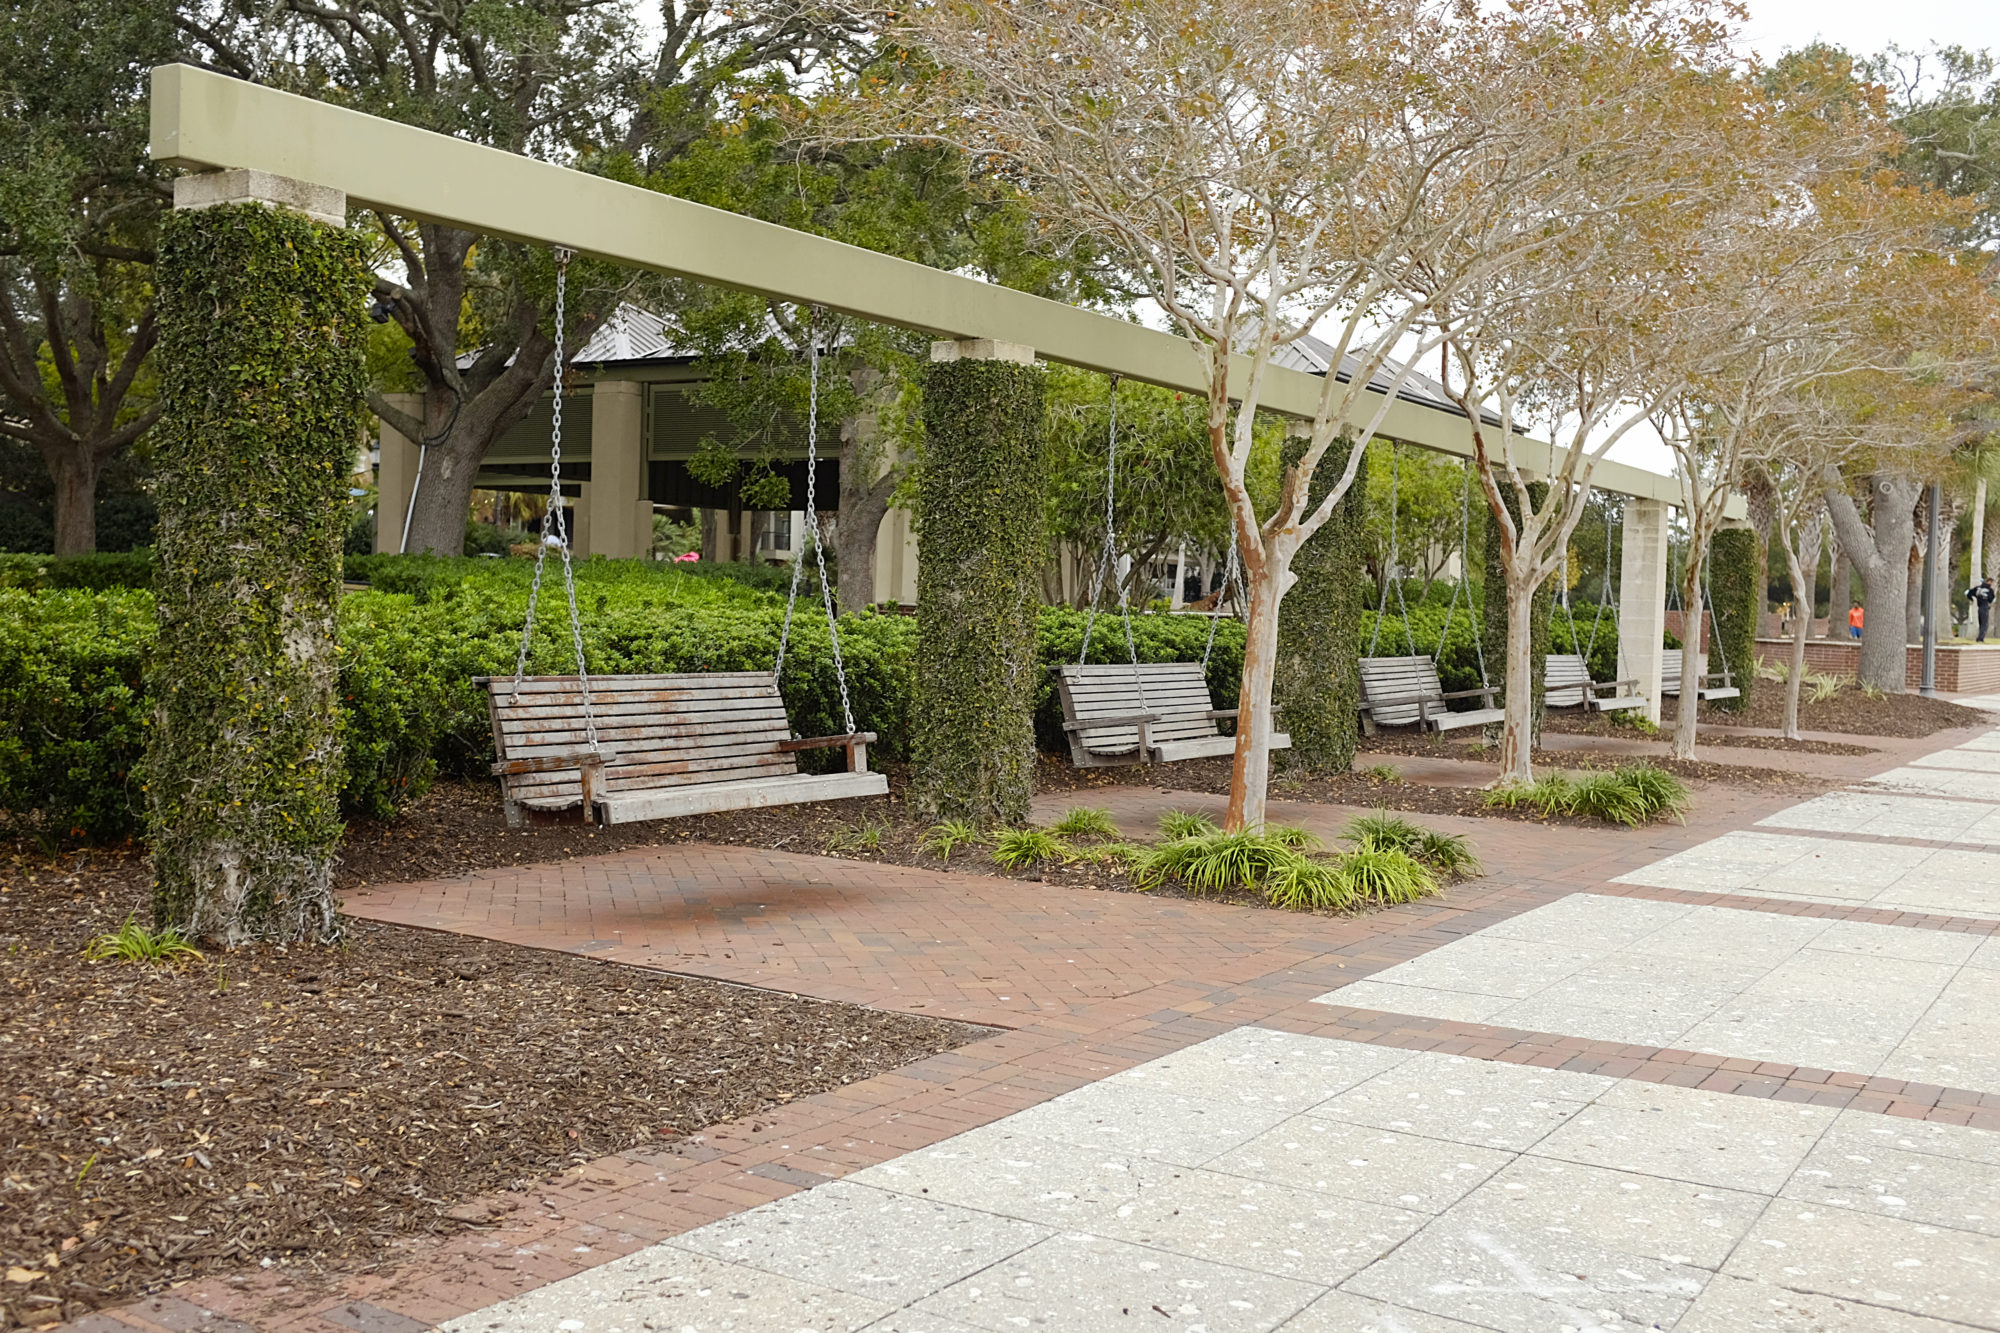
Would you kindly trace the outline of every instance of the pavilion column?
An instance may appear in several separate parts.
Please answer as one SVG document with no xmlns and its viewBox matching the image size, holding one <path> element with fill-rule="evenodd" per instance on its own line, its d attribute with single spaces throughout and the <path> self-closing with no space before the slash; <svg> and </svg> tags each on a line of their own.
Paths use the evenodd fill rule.
<svg viewBox="0 0 2000 1333">
<path fill-rule="evenodd" d="M 331 887 L 343 779 L 335 622 L 352 455 L 365 424 L 365 302 L 371 283 L 364 242 L 345 226 L 345 198 L 339 191 L 240 169 L 177 179 L 174 211 L 162 224 L 156 265 L 162 417 L 152 434 L 158 508 L 155 652 L 146 676 L 151 702 L 145 782 L 156 923 L 213 943 L 330 941 L 341 933 Z"/>
<path fill-rule="evenodd" d="M 1666 610 L 1668 506 L 1662 501 L 1628 498 L 1624 507 L 1619 595 L 1619 678 L 1638 680 L 1638 691 L 1646 698 L 1646 718 L 1657 724 L 1661 718 L 1662 657 Z"/>
<path fill-rule="evenodd" d="M 600 555 L 615 558 L 632 558 L 644 555 L 651 545 L 650 505 L 647 509 L 645 532 L 639 532 L 637 500 L 646 493 L 643 429 L 643 385 L 633 381 L 601 380 L 592 387 L 591 480 L 585 487 L 587 519 L 579 524 L 578 550 L 585 556 Z"/>
<path fill-rule="evenodd" d="M 377 501 L 374 551 L 379 554 L 395 554 L 402 552 L 402 537 L 418 469 L 420 447 L 384 421 L 378 423 Z M 385 394 L 391 405 L 422 419 L 422 395 L 413 393 Z"/>
<path fill-rule="evenodd" d="M 1046 557 L 1044 509 L 1043 382 L 1030 347 L 987 339 L 934 343 L 922 390 L 928 460 L 920 478 L 922 523 L 917 579 L 918 637 L 914 675 L 912 802 L 927 817 L 957 817 L 984 824 L 1026 821 L 1037 756 L 1033 714 L 1038 685 L 1037 625 L 1041 602 L 1039 570 Z"/>
</svg>

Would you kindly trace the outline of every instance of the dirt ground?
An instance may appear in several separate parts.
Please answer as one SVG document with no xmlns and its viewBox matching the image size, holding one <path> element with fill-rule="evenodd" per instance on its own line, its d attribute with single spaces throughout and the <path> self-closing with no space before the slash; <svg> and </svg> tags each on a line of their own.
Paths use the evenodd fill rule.
<svg viewBox="0 0 2000 1333">
<path fill-rule="evenodd" d="M 1801 730 L 1917 739 L 1942 730 L 1986 723 L 1987 714 L 1948 700 L 1924 697 L 1913 692 L 1869 697 L 1857 688 L 1844 687 L 1829 698 L 1816 702 L 1801 698 Z M 1712 704 L 1703 704 L 1699 721 L 1729 726 L 1782 728 L 1784 694 L 1782 686 L 1762 680 L 1752 692 L 1748 710 L 1729 713 Z M 1675 715 L 1670 704 L 1667 717 Z"/>
<path fill-rule="evenodd" d="M 144 868 L 136 856 L 98 853 L 53 868 L 23 857 L 0 869 L 0 1269 L 0 1327 L 47 1324 L 206 1273 L 260 1265 L 360 1268 L 391 1259 L 397 1241 L 485 1221 L 468 1200 L 505 1189 L 532 1201 L 537 1183 L 599 1155 L 657 1144 L 886 1071 L 978 1038 L 983 1029 L 646 972 L 572 956 L 358 922 L 344 948 L 244 950 L 179 968 L 83 961 L 84 943 L 146 909 Z"/>
</svg>

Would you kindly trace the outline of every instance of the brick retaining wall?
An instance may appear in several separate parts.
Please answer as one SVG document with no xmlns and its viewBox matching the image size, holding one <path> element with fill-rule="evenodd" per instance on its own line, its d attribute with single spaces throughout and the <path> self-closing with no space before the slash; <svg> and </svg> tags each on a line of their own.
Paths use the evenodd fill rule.
<svg viewBox="0 0 2000 1333">
<path fill-rule="evenodd" d="M 1981 645 L 1939 645 L 1936 655 L 1936 687 L 1943 692 L 1980 694 L 2000 692 L 2000 644 Z M 1806 643 L 1806 663 L 1809 670 L 1853 677 L 1859 669 L 1860 643 L 1813 639 Z M 1789 663 L 1791 647 L 1790 639 L 1758 638 L 1757 655 L 1760 662 Z M 1921 682 L 1922 653 L 1919 646 L 1907 647 L 1906 687 L 1915 690 Z"/>
</svg>

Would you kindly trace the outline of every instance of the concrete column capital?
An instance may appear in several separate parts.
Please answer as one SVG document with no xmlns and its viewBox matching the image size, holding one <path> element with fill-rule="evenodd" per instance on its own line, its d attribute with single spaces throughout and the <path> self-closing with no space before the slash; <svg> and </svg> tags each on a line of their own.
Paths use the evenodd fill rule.
<svg viewBox="0 0 2000 1333">
<path fill-rule="evenodd" d="M 935 340 L 931 345 L 931 362 L 936 363 L 948 363 L 963 360 L 992 360 L 1032 366 L 1035 359 L 1034 348 L 1022 344 L 991 339 Z"/>
<path fill-rule="evenodd" d="M 253 202 L 293 211 L 331 227 L 346 227 L 346 197 L 343 191 L 261 171 L 230 169 L 181 176 L 174 180 L 174 207 L 178 210 L 194 210 L 230 203 Z"/>
</svg>

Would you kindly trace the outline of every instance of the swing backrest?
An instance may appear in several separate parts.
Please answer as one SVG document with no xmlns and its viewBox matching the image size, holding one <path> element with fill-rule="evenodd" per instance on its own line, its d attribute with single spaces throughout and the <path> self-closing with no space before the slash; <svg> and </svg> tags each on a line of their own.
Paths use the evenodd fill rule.
<svg viewBox="0 0 2000 1333">
<path fill-rule="evenodd" d="M 1435 663 L 1427 655 L 1396 657 L 1363 657 L 1359 659 L 1360 702 L 1377 724 L 1395 726 L 1417 723 L 1420 716 L 1418 700 L 1436 703 L 1428 712 L 1433 716 L 1443 711 L 1443 691 Z"/>
<path fill-rule="evenodd" d="M 1060 667 L 1058 687 L 1066 721 L 1085 723 L 1096 717 L 1125 717 L 1146 712 L 1155 718 L 1147 732 L 1153 745 L 1219 736 L 1206 677 L 1200 662 L 1170 662 L 1133 664 L 1066 664 Z M 1080 731 L 1082 747 L 1094 754 L 1121 754 L 1135 751 L 1138 737 L 1136 726 L 1109 726 Z"/>
<path fill-rule="evenodd" d="M 786 711 L 773 672 L 721 672 L 696 674 L 591 676 L 591 708 L 600 742 L 612 754 L 604 769 L 603 793 L 720 782 L 796 774 L 796 754 L 778 749 L 791 736 Z M 528 677 L 516 699 L 510 675 L 486 681 L 497 757 L 506 760 L 576 752 L 585 746 L 581 694 L 576 676 Z M 532 807 L 565 808 L 580 800 L 580 776 L 575 767 L 514 777 L 509 788 L 515 801 Z"/>
<path fill-rule="evenodd" d="M 1585 703 L 1590 697 L 1591 676 L 1583 656 L 1579 654 L 1548 654 L 1545 659 L 1545 702 L 1551 706 L 1570 706 Z"/>
</svg>

